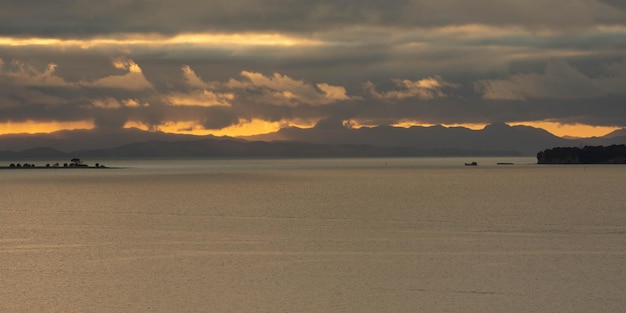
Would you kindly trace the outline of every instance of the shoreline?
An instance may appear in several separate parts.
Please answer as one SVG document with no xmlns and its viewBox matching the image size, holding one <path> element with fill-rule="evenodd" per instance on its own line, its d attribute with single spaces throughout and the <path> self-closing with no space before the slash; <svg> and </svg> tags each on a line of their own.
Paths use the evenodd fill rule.
<svg viewBox="0 0 626 313">
<path fill-rule="evenodd" d="M 42 170 L 40 169 L 49 170 L 68 170 L 89 169 L 117 169 L 117 167 L 99 166 L 100 167 L 93 166 L 71 167 L 55 167 L 49 166 L 51 167 L 41 166 L 20 167 L 0 166 L 0 170 Z"/>
</svg>

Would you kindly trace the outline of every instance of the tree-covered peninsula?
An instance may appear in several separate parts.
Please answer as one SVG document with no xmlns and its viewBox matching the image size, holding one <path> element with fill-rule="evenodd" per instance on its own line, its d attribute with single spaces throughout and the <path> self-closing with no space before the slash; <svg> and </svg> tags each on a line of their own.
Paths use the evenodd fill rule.
<svg viewBox="0 0 626 313">
<path fill-rule="evenodd" d="M 622 145 L 598 146 L 586 146 L 582 148 L 574 147 L 558 147 L 541 151 L 537 155 L 538 164 L 626 164 L 626 145 L 620 144 Z"/>
</svg>

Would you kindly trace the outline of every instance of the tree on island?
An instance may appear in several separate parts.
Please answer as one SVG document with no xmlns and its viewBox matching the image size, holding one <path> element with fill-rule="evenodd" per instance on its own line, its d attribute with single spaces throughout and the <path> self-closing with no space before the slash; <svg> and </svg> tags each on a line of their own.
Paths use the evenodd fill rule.
<svg viewBox="0 0 626 313">
<path fill-rule="evenodd" d="M 599 146 L 586 146 L 582 148 L 574 147 L 558 147 L 541 151 L 537 155 L 538 164 L 626 164 L 626 145 Z"/>
<path fill-rule="evenodd" d="M 72 161 L 71 162 L 70 167 L 86 167 L 89 165 L 84 164 L 82 160 L 78 158 L 74 158 L 70 160 Z"/>
</svg>

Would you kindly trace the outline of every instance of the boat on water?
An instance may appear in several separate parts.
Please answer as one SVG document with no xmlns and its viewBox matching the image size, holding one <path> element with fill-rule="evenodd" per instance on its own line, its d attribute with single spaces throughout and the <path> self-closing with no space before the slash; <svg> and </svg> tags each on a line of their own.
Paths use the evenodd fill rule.
<svg viewBox="0 0 626 313">
<path fill-rule="evenodd" d="M 473 161 L 475 162 L 465 163 L 465 166 L 476 166 L 478 165 L 477 162 Z"/>
</svg>

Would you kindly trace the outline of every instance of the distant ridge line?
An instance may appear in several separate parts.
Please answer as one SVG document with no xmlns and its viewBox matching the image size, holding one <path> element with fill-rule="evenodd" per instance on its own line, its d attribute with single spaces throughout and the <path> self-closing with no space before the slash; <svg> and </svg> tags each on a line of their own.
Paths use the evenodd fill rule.
<svg viewBox="0 0 626 313">
<path fill-rule="evenodd" d="M 428 127 L 416 126 L 408 128 L 385 126 L 350 129 L 333 122 L 320 123 L 315 127 L 307 129 L 291 127 L 269 134 L 235 138 L 231 137 L 199 136 L 151 132 L 134 129 L 62 131 L 48 134 L 0 135 L 0 159 L 21 158 L 63 158 L 74 155 L 105 157 L 259 157 L 274 157 L 409 156 L 496 156 L 517 155 L 534 156 L 537 152 L 551 147 L 597 145 L 626 144 L 626 130 L 614 132 L 604 137 L 568 139 L 557 137 L 542 129 L 525 126 L 512 126 L 502 123 L 490 124 L 480 131 L 461 127 L 450 127 L 436 126 Z"/>
<path fill-rule="evenodd" d="M 220 158 L 235 157 L 239 158 L 252 157 L 270 158 L 293 157 L 406 157 L 433 156 L 520 156 L 519 152 L 513 151 L 483 150 L 439 149 L 427 150 L 414 147 L 380 147 L 363 144 L 359 145 L 347 144 L 316 144 L 296 142 L 266 142 L 258 141 L 250 142 L 222 139 L 202 139 L 193 141 L 166 141 L 154 140 L 134 143 L 106 149 L 89 149 L 64 152 L 48 147 L 43 147 L 25 150 L 20 152 L 8 151 L 0 152 L 0 159 L 11 159 L 26 158 L 30 159 L 53 158 L 60 159 L 75 155 L 79 155 L 84 158 L 131 158 L 154 157 L 197 157 Z"/>
</svg>

